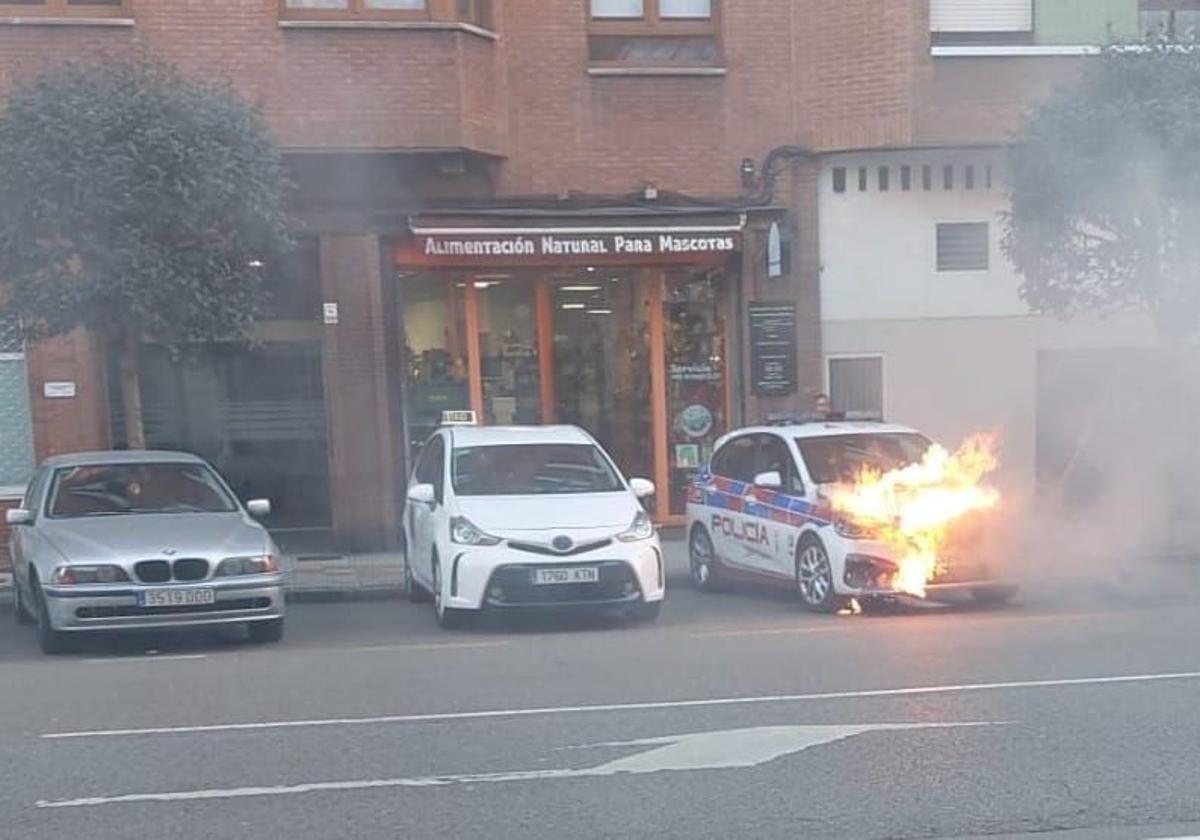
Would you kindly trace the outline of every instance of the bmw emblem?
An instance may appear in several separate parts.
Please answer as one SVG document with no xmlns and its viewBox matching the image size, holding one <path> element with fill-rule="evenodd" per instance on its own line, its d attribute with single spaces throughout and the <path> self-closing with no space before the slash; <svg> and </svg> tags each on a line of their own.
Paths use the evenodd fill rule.
<svg viewBox="0 0 1200 840">
<path fill-rule="evenodd" d="M 164 555 L 169 557 L 173 556 L 177 553 L 175 549 L 171 548 L 166 548 L 162 551 Z"/>
<path fill-rule="evenodd" d="M 568 537 L 564 535 L 561 535 L 554 538 L 551 544 L 554 549 L 559 552 L 568 552 L 573 546 L 573 541 Z"/>
</svg>

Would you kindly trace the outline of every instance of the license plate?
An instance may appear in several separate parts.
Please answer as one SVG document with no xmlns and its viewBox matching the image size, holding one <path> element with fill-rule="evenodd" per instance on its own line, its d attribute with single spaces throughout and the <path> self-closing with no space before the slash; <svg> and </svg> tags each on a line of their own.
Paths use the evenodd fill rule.
<svg viewBox="0 0 1200 840">
<path fill-rule="evenodd" d="M 568 568 L 560 568 L 538 569 L 534 571 L 533 582 L 537 585 L 546 585 L 580 583 L 594 583 L 599 581 L 599 569 L 595 567 L 572 567 Z"/>
<path fill-rule="evenodd" d="M 215 591 L 211 589 L 164 589 L 160 590 L 143 591 L 139 596 L 139 605 L 143 607 L 164 607 L 202 605 L 210 605 L 215 603 Z"/>
</svg>

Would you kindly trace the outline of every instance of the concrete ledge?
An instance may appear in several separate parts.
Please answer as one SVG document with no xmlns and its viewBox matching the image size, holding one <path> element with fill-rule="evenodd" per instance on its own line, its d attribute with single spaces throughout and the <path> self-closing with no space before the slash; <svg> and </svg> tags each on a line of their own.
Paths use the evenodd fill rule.
<svg viewBox="0 0 1200 840">
<path fill-rule="evenodd" d="M 935 46 L 931 48 L 931 56 L 936 57 L 1070 57 L 1099 55 L 1102 51 L 1102 47 L 1087 45 L 963 45 L 959 46 Z"/>
<path fill-rule="evenodd" d="M 452 21 L 346 20 L 331 19 L 327 20 L 302 20 L 288 19 L 279 21 L 278 28 L 286 30 L 403 30 L 428 31 L 454 31 L 466 33 L 486 40 L 497 41 L 500 36 L 494 31 L 469 23 Z"/>
<path fill-rule="evenodd" d="M 0 26 L 69 26 L 130 28 L 135 26 L 135 19 L 120 17 L 94 17 L 72 16 L 55 17 L 51 16 L 31 16 L 27 17 L 11 16 L 0 16 Z"/>
<path fill-rule="evenodd" d="M 728 74 L 727 68 L 721 67 L 678 67 L 630 66 L 626 67 L 618 66 L 590 66 L 587 70 L 588 75 L 596 77 L 660 77 L 664 76 L 677 77 L 722 77 Z"/>
</svg>

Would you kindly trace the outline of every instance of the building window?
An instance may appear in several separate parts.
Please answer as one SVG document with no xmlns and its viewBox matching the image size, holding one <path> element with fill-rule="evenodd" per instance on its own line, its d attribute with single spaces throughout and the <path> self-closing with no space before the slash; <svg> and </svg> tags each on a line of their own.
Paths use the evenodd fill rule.
<svg viewBox="0 0 1200 840">
<path fill-rule="evenodd" d="M 989 270 L 990 239 L 988 222 L 978 223 L 941 223 L 936 226 L 937 271 L 942 272 L 965 271 L 984 271 Z"/>
<path fill-rule="evenodd" d="M 17 322 L 14 318 L 0 317 L 0 494 L 16 495 L 28 480 L 34 468 L 34 455 L 31 416 L 23 343 Z"/>
<path fill-rule="evenodd" d="M 858 172 L 858 187 L 859 191 L 864 192 L 868 190 L 868 171 L 867 167 L 859 167 Z"/>
<path fill-rule="evenodd" d="M 832 185 L 834 193 L 845 193 L 847 184 L 847 173 L 845 167 L 835 167 L 832 171 Z"/>
<path fill-rule="evenodd" d="M 912 186 L 912 171 L 910 165 L 903 165 L 901 168 L 901 187 L 902 191 L 910 191 Z"/>
<path fill-rule="evenodd" d="M 131 15 L 131 0 L 0 0 L 0 14 L 27 16 L 49 16 L 113 17 Z"/>
<path fill-rule="evenodd" d="M 881 166 L 878 171 L 878 187 L 880 192 L 889 191 L 890 187 L 890 169 L 886 166 Z"/>
<path fill-rule="evenodd" d="M 923 165 L 922 170 L 922 188 L 926 191 L 931 191 L 933 187 L 932 165 Z"/>
<path fill-rule="evenodd" d="M 391 18 L 428 19 L 429 15 L 426 0 L 282 0 L 282 12 L 284 17 L 292 19 L 321 19 L 332 18 L 377 19 Z"/>
<path fill-rule="evenodd" d="M 863 413 L 882 417 L 884 408 L 883 389 L 883 356 L 862 356 L 860 357 L 832 358 L 828 359 L 829 391 L 831 404 L 834 411 Z"/>
<path fill-rule="evenodd" d="M 948 190 L 952 190 L 954 187 L 954 165 L 945 165 L 943 168 L 943 189 Z"/>
<path fill-rule="evenodd" d="M 589 31 L 589 59 L 592 64 L 659 66 L 716 66 L 720 61 L 719 29 L 718 24 L 719 0 L 590 0 Z"/>
<path fill-rule="evenodd" d="M 964 185 L 967 190 L 974 190 L 976 185 L 975 168 L 973 165 L 966 165 L 964 171 Z"/>
<path fill-rule="evenodd" d="M 470 23 L 490 30 L 495 28 L 492 0 L 457 0 L 456 8 L 458 19 L 463 22 Z"/>
<path fill-rule="evenodd" d="M 1149 38 L 1164 38 L 1170 41 L 1195 41 L 1200 34 L 1200 0 L 1140 0 L 1140 25 L 1142 33 Z"/>
<path fill-rule="evenodd" d="M 977 0 L 930 0 L 930 24 L 931 40 L 934 45 L 1008 44 L 1033 44 L 1033 0 L 990 0 L 984 3 Z"/>
</svg>

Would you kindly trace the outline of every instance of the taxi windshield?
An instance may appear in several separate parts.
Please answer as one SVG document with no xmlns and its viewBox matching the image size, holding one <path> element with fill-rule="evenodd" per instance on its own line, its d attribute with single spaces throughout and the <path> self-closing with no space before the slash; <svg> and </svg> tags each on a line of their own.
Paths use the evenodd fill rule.
<svg viewBox="0 0 1200 840">
<path fill-rule="evenodd" d="M 854 481 L 864 469 L 880 472 L 884 472 L 913 463 L 920 459 L 931 444 L 930 440 L 918 433 L 869 433 L 800 438 L 795 440 L 815 484 L 831 484 Z"/>
<path fill-rule="evenodd" d="M 589 444 L 508 444 L 504 445 L 468 447 L 454 450 L 452 485 L 459 496 L 523 495 L 613 492 L 623 489 L 622 483 L 605 457 L 596 446 Z"/>
</svg>

